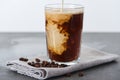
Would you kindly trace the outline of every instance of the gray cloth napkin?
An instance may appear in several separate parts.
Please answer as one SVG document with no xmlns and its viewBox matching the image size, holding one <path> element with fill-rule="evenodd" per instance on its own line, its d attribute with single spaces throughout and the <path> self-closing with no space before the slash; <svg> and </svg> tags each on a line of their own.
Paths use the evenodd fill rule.
<svg viewBox="0 0 120 80">
<path fill-rule="evenodd" d="M 17 60 L 11 61 L 7 63 L 9 65 L 7 66 L 8 68 L 9 69 L 13 71 L 16 71 L 21 74 L 25 75 L 39 79 L 44 79 L 52 77 L 61 75 L 75 71 L 84 69 L 94 66 L 109 62 L 116 60 L 118 57 L 119 59 L 119 56 L 114 54 L 107 53 L 97 50 L 84 46 L 83 46 L 81 51 L 80 60 L 77 62 L 78 63 L 67 67 L 61 68 L 48 68 L 40 67 L 42 68 L 37 68 L 30 66 L 25 62 L 24 62 Z M 40 58 L 44 58 L 45 61 L 45 58 L 43 57 Z"/>
</svg>

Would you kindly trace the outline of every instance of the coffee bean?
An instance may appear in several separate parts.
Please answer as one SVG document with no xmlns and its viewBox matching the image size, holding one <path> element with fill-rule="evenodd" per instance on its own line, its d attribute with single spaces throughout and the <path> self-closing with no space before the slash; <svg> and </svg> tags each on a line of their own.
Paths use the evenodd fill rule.
<svg viewBox="0 0 120 80">
<path fill-rule="evenodd" d="M 27 62 L 28 60 L 29 59 L 25 58 L 22 57 L 18 59 L 21 61 Z"/>
<path fill-rule="evenodd" d="M 35 62 L 33 61 L 30 63 L 35 64 Z"/>
<path fill-rule="evenodd" d="M 40 62 L 40 59 L 36 58 L 35 60 L 36 62 Z"/>
<path fill-rule="evenodd" d="M 43 61 L 42 63 L 42 67 L 46 67 L 47 64 L 49 64 L 47 61 Z"/>
<path fill-rule="evenodd" d="M 57 63 L 56 62 L 55 67 L 58 67 L 60 65 Z"/>
<path fill-rule="evenodd" d="M 38 67 L 36 68 L 40 67 L 40 63 L 36 63 L 35 62 L 34 67 Z"/>
<path fill-rule="evenodd" d="M 51 67 L 51 64 L 47 64 L 49 65 L 46 65 L 46 67 Z"/>
<path fill-rule="evenodd" d="M 60 67 L 67 67 L 69 65 L 63 64 L 61 64 Z"/>
<path fill-rule="evenodd" d="M 56 66 L 57 65 L 52 65 L 50 66 L 55 68 Z"/>
<path fill-rule="evenodd" d="M 56 63 L 52 61 L 51 64 L 55 65 L 54 64 Z"/>
<path fill-rule="evenodd" d="M 31 66 L 39 68 L 37 67 L 46 67 L 53 68 L 51 67 L 56 68 L 67 67 L 69 65 L 63 64 L 59 64 L 52 61 L 53 62 L 45 61 L 46 60 L 42 61 L 40 59 L 36 58 L 35 61 L 28 62 L 27 64 Z M 22 58 L 24 57 L 18 59 L 21 61 L 23 61 L 27 62 L 29 60 L 26 58 Z"/>
<path fill-rule="evenodd" d="M 31 65 L 33 63 L 29 62 L 28 61 L 28 65 Z"/>
<path fill-rule="evenodd" d="M 9 66 L 14 65 L 12 64 L 9 63 L 9 64 L 6 65 Z"/>
<path fill-rule="evenodd" d="M 84 73 L 83 72 L 79 72 L 78 76 L 81 77 L 85 76 L 84 75 Z"/>
<path fill-rule="evenodd" d="M 35 62 L 32 61 L 31 64 L 31 66 L 35 67 L 33 66 L 35 66 Z"/>
<path fill-rule="evenodd" d="M 65 74 L 66 77 L 71 77 L 72 74 L 70 73 Z"/>
</svg>

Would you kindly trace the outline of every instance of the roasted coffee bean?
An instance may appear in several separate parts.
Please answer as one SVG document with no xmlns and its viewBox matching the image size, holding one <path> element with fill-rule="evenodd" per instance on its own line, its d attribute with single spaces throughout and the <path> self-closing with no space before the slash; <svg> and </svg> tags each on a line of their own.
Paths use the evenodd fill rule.
<svg viewBox="0 0 120 80">
<path fill-rule="evenodd" d="M 40 63 L 36 63 L 35 62 L 34 67 L 40 67 Z"/>
<path fill-rule="evenodd" d="M 46 65 L 46 67 L 51 67 L 51 64 L 47 64 L 49 65 Z"/>
<path fill-rule="evenodd" d="M 40 59 L 36 58 L 35 60 L 36 62 L 40 62 Z"/>
<path fill-rule="evenodd" d="M 30 63 L 35 64 L 35 62 L 33 61 Z"/>
<path fill-rule="evenodd" d="M 42 67 L 46 67 L 47 64 L 49 64 L 47 61 L 43 61 L 42 63 Z"/>
<path fill-rule="evenodd" d="M 78 76 L 81 77 L 85 76 L 84 75 L 84 73 L 83 72 L 79 72 Z"/>
<path fill-rule="evenodd" d="M 12 64 L 7 64 L 7 66 L 10 66 L 14 64 Z"/>
<path fill-rule="evenodd" d="M 22 57 L 18 59 L 21 61 L 25 59 Z"/>
<path fill-rule="evenodd" d="M 48 62 L 47 65 L 50 65 L 52 63 Z"/>
<path fill-rule="evenodd" d="M 49 67 L 51 67 L 51 63 L 49 62 L 44 66 Z"/>
<path fill-rule="evenodd" d="M 58 65 L 56 64 L 54 65 L 52 66 L 54 67 L 58 67 Z"/>
<path fill-rule="evenodd" d="M 61 64 L 60 67 L 67 67 L 69 65 L 63 64 Z"/>
<path fill-rule="evenodd" d="M 72 74 L 70 73 L 65 74 L 66 77 L 71 77 Z"/>
<path fill-rule="evenodd" d="M 55 65 L 54 64 L 56 63 L 52 61 L 51 64 Z"/>
<path fill-rule="evenodd" d="M 55 67 L 59 67 L 59 64 L 57 63 L 56 62 Z"/>
<path fill-rule="evenodd" d="M 53 68 L 51 67 L 56 68 L 67 67 L 69 65 L 63 64 L 59 64 L 52 61 L 53 62 L 43 61 L 42 61 L 38 58 L 36 58 L 35 61 L 28 62 L 27 64 L 31 66 L 39 68 L 37 67 L 48 67 Z M 27 62 L 29 60 L 26 58 L 22 58 L 24 57 L 18 59 L 21 61 L 23 61 Z"/>
<path fill-rule="evenodd" d="M 55 67 L 55 65 L 51 65 L 51 67 Z"/>
<path fill-rule="evenodd" d="M 42 63 L 44 64 L 48 64 L 48 61 L 43 61 Z"/>
<path fill-rule="evenodd" d="M 35 62 L 31 62 L 31 66 L 35 67 L 33 66 L 35 66 Z"/>
<path fill-rule="evenodd" d="M 28 61 L 28 65 L 31 65 L 33 63 L 29 62 Z"/>
<path fill-rule="evenodd" d="M 25 58 L 22 57 L 18 59 L 21 61 L 27 62 L 28 60 L 29 59 Z"/>
</svg>

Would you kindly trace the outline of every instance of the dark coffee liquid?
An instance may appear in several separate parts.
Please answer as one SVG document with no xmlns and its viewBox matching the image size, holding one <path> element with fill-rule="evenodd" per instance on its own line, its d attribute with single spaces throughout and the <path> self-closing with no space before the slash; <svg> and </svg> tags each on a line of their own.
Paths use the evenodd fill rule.
<svg viewBox="0 0 120 80">
<path fill-rule="evenodd" d="M 47 47 L 49 56 L 51 60 L 54 60 L 60 62 L 67 62 L 72 61 L 78 59 L 80 52 L 81 38 L 83 23 L 83 13 L 75 13 L 77 14 L 72 14 L 70 19 L 68 20 L 70 21 L 65 22 L 61 24 L 60 24 L 57 22 L 53 21 L 55 25 L 56 24 L 58 25 L 57 27 L 59 30 L 60 34 L 63 34 L 64 36 L 68 36 L 68 37 L 65 43 L 61 44 L 65 47 L 65 49 L 62 53 L 58 54 L 53 50 L 52 49 L 48 47 L 49 46 L 49 43 L 46 44 L 48 45 Z M 49 29 L 46 29 L 47 35 L 48 33 L 47 37 L 47 41 L 48 43 L 49 38 L 48 40 L 49 34 Z M 48 22 L 46 19 L 46 24 L 47 26 Z M 67 31 L 67 35 L 65 34 Z M 53 36 L 55 35 L 54 33 Z"/>
</svg>

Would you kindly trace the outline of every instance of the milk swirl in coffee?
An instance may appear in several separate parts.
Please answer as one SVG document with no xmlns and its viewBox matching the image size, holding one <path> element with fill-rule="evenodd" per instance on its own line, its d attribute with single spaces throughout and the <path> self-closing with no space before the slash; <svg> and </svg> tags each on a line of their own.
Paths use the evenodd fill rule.
<svg viewBox="0 0 120 80">
<path fill-rule="evenodd" d="M 81 37 L 83 22 L 83 9 L 78 9 L 64 8 L 61 12 L 61 9 L 60 8 L 56 8 L 54 9 L 46 9 L 45 16 L 46 14 L 46 31 L 47 45 L 48 53 L 51 60 L 54 60 L 60 62 L 67 62 L 71 61 L 76 60 L 79 56 L 81 41 Z"/>
</svg>

